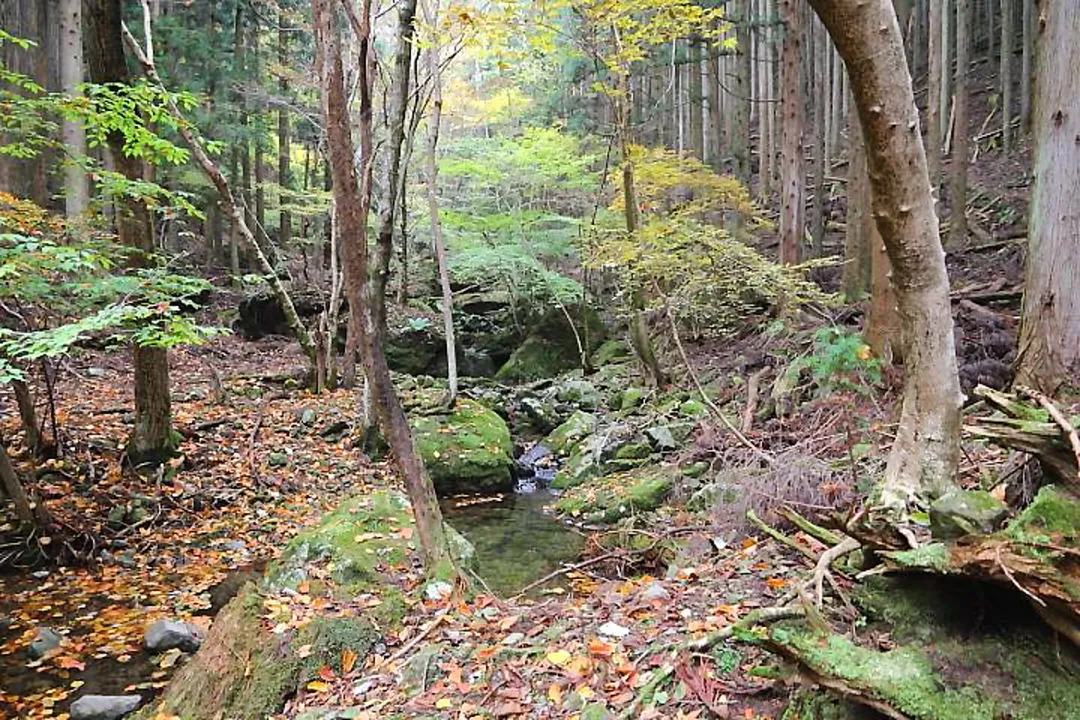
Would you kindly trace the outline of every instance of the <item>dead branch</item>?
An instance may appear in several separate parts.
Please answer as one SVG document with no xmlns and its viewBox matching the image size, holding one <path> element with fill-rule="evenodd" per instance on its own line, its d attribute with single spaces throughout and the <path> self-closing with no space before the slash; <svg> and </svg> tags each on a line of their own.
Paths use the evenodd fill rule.
<svg viewBox="0 0 1080 720">
<path fill-rule="evenodd" d="M 1019 385 L 1015 387 L 1019 393 L 1026 395 L 1036 401 L 1049 415 L 1061 429 L 1068 439 L 1077 462 L 1078 470 L 1078 480 L 1080 480 L 1080 437 L 1076 429 L 1049 398 L 1044 394 L 1030 387 Z"/>
</svg>

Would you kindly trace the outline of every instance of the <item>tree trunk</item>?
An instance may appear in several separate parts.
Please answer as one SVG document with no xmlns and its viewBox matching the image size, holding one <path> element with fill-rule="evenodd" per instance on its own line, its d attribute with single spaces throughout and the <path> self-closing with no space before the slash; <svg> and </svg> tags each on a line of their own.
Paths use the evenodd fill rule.
<svg viewBox="0 0 1080 720">
<path fill-rule="evenodd" d="M 871 214 L 871 193 L 867 171 L 865 148 L 857 114 L 852 109 L 849 124 L 851 128 L 847 188 L 847 211 L 845 237 L 845 261 L 842 279 L 842 286 L 846 299 L 850 302 L 862 299 L 870 291 L 871 259 L 871 228 L 874 224 Z"/>
<path fill-rule="evenodd" d="M 344 80 L 332 0 L 312 0 L 313 23 L 316 43 L 316 66 L 320 71 L 324 119 L 326 123 L 335 202 L 342 244 L 342 254 L 349 297 L 358 301 L 364 294 L 364 286 L 373 284 L 374 278 L 365 272 L 367 243 L 361 189 L 356 177 L 351 134 L 349 130 Z M 428 570 L 440 574 L 453 573 L 453 563 L 433 486 L 415 449 L 407 419 L 394 390 L 379 335 L 370 331 L 377 325 L 375 319 L 369 317 L 358 324 L 367 379 L 374 399 L 373 408 L 393 452 L 398 470 L 405 483 L 416 521 L 420 543 Z M 415 11 L 414 0 L 404 0 L 399 12 L 398 40 L 408 55 Z M 370 41 L 370 3 L 365 0 L 361 19 L 354 23 L 360 43 L 367 48 Z M 376 308 L 364 303 L 364 314 L 370 316 Z M 404 101 L 400 88 L 394 87 L 395 96 Z M 351 308 L 355 314 L 362 305 L 358 304 Z M 366 59 L 361 57 L 361 68 L 366 67 Z"/>
<path fill-rule="evenodd" d="M 11 385 L 24 431 L 27 447 L 35 457 L 40 456 L 44 447 L 41 429 L 37 416 L 35 404 L 29 388 L 23 380 L 12 380 Z"/>
<path fill-rule="evenodd" d="M 805 172 L 803 166 L 803 137 L 805 122 L 805 102 L 803 89 L 802 60 L 803 15 L 797 0 L 778 0 L 785 28 L 782 50 L 781 83 L 782 87 L 781 168 L 780 259 L 783 264 L 799 263 L 800 249 L 805 231 Z"/>
<path fill-rule="evenodd" d="M 393 240 L 402 147 L 404 141 L 407 106 L 410 94 L 413 39 L 415 24 L 416 0 L 402 0 L 398 5 L 398 40 L 388 94 L 388 134 L 386 170 L 380 201 L 377 241 L 369 266 L 366 301 L 371 304 L 374 327 L 367 329 L 381 342 L 385 332 L 386 322 L 386 291 Z"/>
<path fill-rule="evenodd" d="M 938 495 L 954 485 L 958 462 L 961 394 L 958 377 L 944 252 L 941 247 L 910 75 L 907 70 L 902 39 L 894 10 L 888 0 L 809 0 L 830 33 L 846 65 L 867 148 L 868 173 L 872 190 L 875 221 L 890 259 L 903 337 L 910 339 L 906 348 L 904 397 L 896 438 L 890 453 L 880 498 L 886 506 L 902 508 L 917 495 Z"/>
<path fill-rule="evenodd" d="M 826 105 L 830 97 L 828 85 L 828 59 L 829 47 L 827 34 L 823 26 L 818 23 L 810 23 L 814 36 L 814 47 L 813 52 L 816 71 L 814 94 L 814 161 L 815 165 L 814 194 L 812 208 L 811 229 L 814 246 L 814 256 L 824 255 L 825 217 L 824 197 L 826 188 L 826 122 L 827 110 Z"/>
<path fill-rule="evenodd" d="M 17 518 L 24 527 L 37 527 L 40 513 L 35 513 L 35 506 L 29 498 L 13 465 L 8 454 L 2 438 L 0 436 L 0 487 L 6 496 L 12 500 Z"/>
<path fill-rule="evenodd" d="M 75 98 L 79 93 L 79 86 L 83 81 L 82 0 L 62 0 L 59 7 L 60 19 L 60 67 L 61 89 L 66 94 Z M 76 217 L 86 210 L 89 203 L 90 192 L 88 176 L 80 165 L 72 160 L 83 161 L 87 152 L 85 132 L 81 123 L 76 120 L 64 119 L 62 126 L 62 141 L 69 156 L 65 166 L 65 213 L 68 218 Z"/>
<path fill-rule="evenodd" d="M 703 111 L 703 89 L 701 41 L 697 38 L 692 38 L 688 41 L 689 51 L 689 117 L 690 147 L 694 157 L 700 160 L 704 160 Z"/>
<path fill-rule="evenodd" d="M 1022 0 L 1022 54 L 1021 73 L 1020 108 L 1021 129 L 1025 132 L 1029 131 L 1031 119 L 1032 79 L 1032 66 L 1034 34 L 1033 27 L 1033 0 Z"/>
<path fill-rule="evenodd" d="M 432 85 L 431 110 L 425 156 L 427 194 L 431 229 L 442 294 L 442 309 L 448 369 L 447 373 L 449 390 L 448 401 L 454 404 L 458 391 L 458 383 L 453 312 L 453 297 L 440 216 L 437 179 L 438 175 L 437 150 L 443 105 L 440 60 L 440 47 L 436 38 L 427 52 L 427 63 Z M 429 27 L 438 27 L 436 22 L 439 10 L 438 0 L 430 0 L 425 21 Z"/>
<path fill-rule="evenodd" d="M 965 247 L 967 239 L 967 228 L 966 207 L 969 156 L 968 145 L 969 79 L 971 24 L 971 0 L 956 0 L 956 54 L 953 143 L 951 166 L 951 180 L 949 196 L 950 218 L 949 249 L 954 251 Z"/>
<path fill-rule="evenodd" d="M 288 198 L 287 191 L 290 186 L 290 126 L 288 110 L 284 104 L 289 96 L 289 86 L 286 71 L 288 64 L 287 41 L 285 28 L 286 18 L 284 11 L 279 11 L 278 20 L 277 48 L 279 68 L 279 79 L 278 88 L 282 103 L 278 111 L 278 168 L 279 202 L 279 228 L 278 243 L 283 252 L 287 251 L 291 243 L 292 225 L 291 213 L 287 210 Z"/>
<path fill-rule="evenodd" d="M 938 115 L 939 121 L 939 138 L 943 144 L 948 132 L 950 120 L 950 106 L 952 94 L 951 85 L 952 71 L 952 34 L 950 27 L 953 17 L 952 4 L 955 0 L 940 0 L 941 6 L 940 23 L 941 27 L 940 46 L 942 69 L 940 91 L 938 99 L 939 107 Z"/>
<path fill-rule="evenodd" d="M 707 143 L 711 158 L 711 166 L 718 173 L 722 172 L 723 168 L 724 140 L 723 136 L 724 108 L 722 99 L 724 92 L 722 86 L 724 81 L 722 75 L 721 49 L 715 47 L 708 54 L 710 97 L 709 107 L 712 127 L 711 142 Z M 737 140 L 732 138 L 733 145 Z"/>
<path fill-rule="evenodd" d="M 163 348 L 135 347 L 133 354 L 134 372 L 135 416 L 133 433 L 128 446 L 128 453 L 135 464 L 159 462 L 174 451 L 178 439 L 171 429 L 171 419 L 167 352 Z M 123 46 L 121 0 L 87 0 L 84 4 L 87 34 L 86 43 L 88 51 L 86 59 L 90 80 L 95 83 L 116 83 L 127 84 L 129 80 Z M 141 265 L 154 250 L 153 227 L 149 209 L 141 199 L 129 198 L 123 211 L 116 214 L 118 240 L 121 244 L 137 249 L 134 262 Z M 113 133 L 107 139 L 115 168 L 129 180 L 141 181 L 144 177 L 143 160 L 125 154 L 123 150 L 125 141 L 121 134 Z"/>
<path fill-rule="evenodd" d="M 1073 0 L 1042 0 L 1039 5 L 1041 30 L 1036 47 L 1036 72 L 1033 121 L 1034 139 L 1034 171 L 1022 319 L 1017 366 L 1017 382 L 1034 387 L 1053 396 L 1065 382 L 1076 388 L 1080 374 L 1080 194 L 1076 193 L 1080 183 L 1080 117 L 1080 19 Z"/>
<path fill-rule="evenodd" d="M 764 95 L 765 131 L 764 154 L 765 160 L 762 181 L 762 194 L 766 201 L 771 193 L 776 172 L 776 105 L 775 38 L 776 32 L 774 28 L 776 0 L 762 0 L 764 11 L 764 63 L 765 90 Z"/>
<path fill-rule="evenodd" d="M 943 0 L 929 0 L 928 60 L 929 64 L 928 79 L 926 137 L 926 148 L 929 178 L 935 197 L 938 193 L 941 164 L 941 120 L 942 106 L 940 100 L 942 92 L 943 63 L 942 54 L 942 38 Z"/>
<path fill-rule="evenodd" d="M 749 0 L 740 0 L 736 7 L 739 16 L 735 18 L 737 47 L 736 70 L 732 79 L 733 129 L 729 142 L 736 177 L 746 186 L 750 181 L 750 96 L 751 64 L 750 31 L 751 5 Z"/>
<path fill-rule="evenodd" d="M 1001 26 L 1000 61 L 1001 106 L 1002 112 L 1002 146 L 1003 152 L 1010 152 L 1012 145 L 1012 106 L 1013 102 L 1011 65 L 1014 42 L 1014 7 L 1013 0 L 1001 0 L 1002 21 Z"/>
</svg>

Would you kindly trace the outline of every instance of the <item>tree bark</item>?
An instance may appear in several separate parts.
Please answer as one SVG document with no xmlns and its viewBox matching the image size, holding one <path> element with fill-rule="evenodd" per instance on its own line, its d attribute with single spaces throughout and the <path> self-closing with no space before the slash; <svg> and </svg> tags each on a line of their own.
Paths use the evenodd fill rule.
<svg viewBox="0 0 1080 720">
<path fill-rule="evenodd" d="M 702 41 L 698 38 L 692 38 L 688 41 L 689 51 L 689 117 L 690 147 L 694 157 L 700 160 L 704 160 L 704 137 L 703 133 L 704 123 L 702 60 Z"/>
<path fill-rule="evenodd" d="M 1034 182 L 1030 212 L 1028 249 L 1016 381 L 1053 396 L 1066 382 L 1075 389 L 1080 379 L 1080 193 L 1080 79 L 1080 14 L 1071 0 L 1042 0 L 1039 5 L 1041 31 L 1036 46 L 1033 120 L 1034 142 Z"/>
<path fill-rule="evenodd" d="M 40 456 L 44 446 L 40 424 L 38 420 L 35 404 L 30 390 L 27 384 L 21 380 L 12 380 L 11 385 L 24 431 L 27 447 L 35 457 Z"/>
<path fill-rule="evenodd" d="M 439 40 L 435 37 L 426 53 L 428 69 L 432 84 L 431 109 L 425 153 L 426 179 L 429 216 L 442 296 L 442 310 L 447 358 L 448 400 L 451 404 L 455 402 L 458 391 L 458 382 L 453 314 L 453 297 L 441 221 L 438 194 L 438 174 L 437 151 L 443 106 Z M 439 0 L 429 0 L 425 10 L 427 27 L 438 29 Z"/>
<path fill-rule="evenodd" d="M 971 0 L 956 0 L 956 53 L 953 144 L 951 166 L 951 179 L 949 196 L 950 216 L 949 250 L 957 250 L 963 248 L 967 240 L 967 229 L 966 206 L 969 156 L 968 147 L 969 78 L 971 27 Z"/>
<path fill-rule="evenodd" d="M 941 12 L 940 16 L 941 26 L 940 46 L 942 69 L 940 92 L 938 97 L 939 109 L 938 115 L 939 121 L 939 138 L 944 145 L 944 139 L 947 135 L 950 121 L 950 106 L 952 94 L 951 85 L 952 71 L 952 34 L 950 27 L 953 15 L 952 6 L 953 0 L 941 0 Z"/>
<path fill-rule="evenodd" d="M 750 9 L 750 0 L 741 0 L 735 8 L 739 14 L 736 19 L 736 71 L 732 79 L 733 129 L 729 141 L 734 167 L 734 175 L 746 186 L 750 181 L 750 91 L 751 69 L 750 29 L 751 16 Z"/>
<path fill-rule="evenodd" d="M 889 0 L 809 0 L 830 33 L 846 65 L 867 148 L 868 173 L 872 190 L 875 221 L 893 268 L 893 280 L 903 337 L 910 339 L 906 347 L 904 397 L 896 438 L 890 453 L 881 490 L 882 504 L 899 509 L 919 495 L 938 495 L 954 485 L 958 462 L 961 394 L 957 370 L 946 269 L 919 127 L 919 119 L 896 15 Z"/>
<path fill-rule="evenodd" d="M 324 117 L 327 127 L 334 196 L 342 242 L 342 255 L 350 299 L 364 296 L 364 286 L 373 284 L 374 278 L 365 272 L 367 261 L 366 225 L 353 155 L 352 141 L 345 112 L 346 98 L 340 51 L 331 0 L 311 0 L 316 45 L 316 65 L 320 71 Z M 393 452 L 398 470 L 405 483 L 416 521 L 419 539 L 427 568 L 436 573 L 453 573 L 453 562 L 434 489 L 414 445 L 406 416 L 394 390 L 379 336 L 371 331 L 376 321 L 369 317 L 358 324 L 367 379 L 374 399 L 373 408 Z M 404 0 L 410 7 L 399 10 L 399 43 L 407 45 L 412 32 L 415 4 L 412 0 Z M 361 20 L 356 24 L 361 44 L 370 42 L 370 4 L 365 0 Z M 364 314 L 370 316 L 376 309 L 365 303 Z M 351 312 L 357 312 L 361 305 L 354 305 Z"/>
<path fill-rule="evenodd" d="M 782 87 L 781 166 L 780 259 L 783 264 L 799 263 L 801 245 L 805 232 L 805 171 L 803 167 L 803 137 L 805 122 L 805 101 L 803 89 L 802 58 L 803 16 L 797 0 L 778 0 L 785 28 L 782 50 L 781 83 Z"/>
<path fill-rule="evenodd" d="M 17 518 L 26 527 L 39 527 L 39 518 L 43 513 L 35 511 L 35 506 L 27 494 L 8 454 L 2 438 L 0 436 L 0 488 L 13 503 Z"/>
<path fill-rule="evenodd" d="M 819 23 L 812 23 L 814 38 L 813 56 L 816 69 L 816 76 L 814 92 L 814 153 L 815 173 L 811 223 L 811 232 L 814 245 L 813 254 L 818 257 L 824 254 L 823 246 L 825 233 L 825 209 L 824 198 L 826 186 L 826 130 L 827 104 L 831 96 L 828 86 L 828 59 L 829 47 L 827 33 Z"/>
<path fill-rule="evenodd" d="M 1001 25 L 1000 68 L 999 72 L 1001 89 L 1002 131 L 1002 148 L 1005 153 L 1009 152 L 1012 147 L 1012 108 L 1013 100 L 1011 63 L 1012 59 L 1014 40 L 1014 7 L 1013 0 L 1001 0 L 1002 21 Z"/>
<path fill-rule="evenodd" d="M 287 192 L 290 185 L 290 124 L 288 110 L 285 104 L 289 96 L 289 86 L 286 69 L 288 65 L 287 38 L 285 30 L 286 14 L 282 9 L 278 15 L 277 49 L 279 69 L 279 78 L 278 89 L 282 103 L 278 111 L 278 168 L 279 202 L 279 246 L 285 253 L 291 244 L 292 224 L 291 213 L 287 210 L 288 199 Z"/>
<path fill-rule="evenodd" d="M 405 134 L 405 121 L 410 93 L 413 40 L 415 29 L 416 0 L 402 0 L 398 4 L 398 22 L 397 45 L 388 94 L 388 134 L 386 170 L 379 207 L 379 219 L 377 240 L 368 270 L 369 277 L 366 300 L 371 306 L 374 328 L 369 328 L 381 342 L 386 330 L 386 293 L 392 249 L 401 159 L 401 150 Z"/>
<path fill-rule="evenodd" d="M 166 349 L 150 347 L 135 347 L 133 354 L 134 367 L 135 416 L 133 433 L 128 446 L 128 454 L 136 465 L 144 463 L 156 464 L 171 454 L 179 439 L 171 429 L 168 362 Z M 89 51 L 86 57 L 90 80 L 97 84 L 112 83 L 129 84 L 129 79 L 124 54 L 120 0 L 86 0 L 84 4 L 87 34 L 86 45 Z M 118 239 L 121 244 L 135 249 L 134 262 L 142 265 L 154 250 L 153 226 L 149 208 L 138 197 L 125 200 L 126 207 L 116 217 Z M 107 139 L 115 168 L 129 180 L 141 181 L 145 177 L 142 159 L 124 154 L 124 139 L 120 133 L 114 133 Z"/>
<path fill-rule="evenodd" d="M 928 79 L 926 137 L 926 148 L 929 178 L 935 197 L 938 193 L 941 164 L 941 149 L 942 141 L 941 120 L 942 106 L 940 101 L 942 90 L 942 34 L 943 0 L 929 0 L 928 62 L 929 60 Z"/>
<path fill-rule="evenodd" d="M 61 0 L 59 9 L 60 17 L 60 74 L 62 91 L 73 98 L 79 94 L 79 86 L 83 81 L 82 0 Z M 87 153 L 85 130 L 78 120 L 64 119 L 62 126 L 62 141 L 69 156 L 64 166 L 65 204 L 65 213 L 68 218 L 76 217 L 85 211 L 89 203 L 90 195 L 89 179 L 82 167 L 72 160 L 83 161 Z"/>
<path fill-rule="evenodd" d="M 842 286 L 846 299 L 850 302 L 862 299 L 870 290 L 871 260 L 871 228 L 874 224 L 871 214 L 871 197 L 864 144 L 857 114 L 852 109 L 849 124 L 851 131 L 849 139 L 849 154 L 847 192 L 847 210 L 845 236 L 845 261 L 842 278 Z"/>
<path fill-rule="evenodd" d="M 1032 89 L 1032 60 L 1034 52 L 1033 44 L 1034 40 L 1033 21 L 1033 0 L 1022 0 L 1022 53 L 1021 72 L 1020 109 L 1021 128 L 1024 133 L 1030 130 Z"/>
</svg>

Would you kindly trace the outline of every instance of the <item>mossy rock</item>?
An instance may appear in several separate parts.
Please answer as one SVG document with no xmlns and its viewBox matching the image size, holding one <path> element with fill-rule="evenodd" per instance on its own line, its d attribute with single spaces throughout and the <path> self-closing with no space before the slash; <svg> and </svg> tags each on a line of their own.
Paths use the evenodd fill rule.
<svg viewBox="0 0 1080 720">
<path fill-rule="evenodd" d="M 599 476 L 604 470 L 603 466 L 602 455 L 606 439 L 598 433 L 585 436 L 582 440 L 573 445 L 570 455 L 559 469 L 551 483 L 551 487 L 557 490 L 565 490 L 582 484 L 595 477 Z"/>
<path fill-rule="evenodd" d="M 590 359 L 592 366 L 596 368 L 600 368 L 610 364 L 626 362 L 631 359 L 631 349 L 624 340 L 618 339 L 612 339 L 604 342 L 594 351 Z"/>
<path fill-rule="evenodd" d="M 562 310 L 553 307 L 533 325 L 529 334 L 495 375 L 495 379 L 507 383 L 524 382 L 555 377 L 561 373 L 581 366 L 581 354 L 578 344 L 578 338 Z M 582 340 L 587 337 L 590 345 L 587 352 L 598 346 L 606 337 L 606 328 L 594 309 L 587 309 L 583 315 L 575 308 L 570 310 L 574 318 L 574 326 Z M 586 322 L 589 332 L 584 332 Z"/>
<path fill-rule="evenodd" d="M 571 415 L 568 419 L 554 430 L 544 439 L 543 444 L 556 454 L 563 455 L 572 452 L 573 448 L 587 436 L 595 432 L 598 423 L 597 416 L 579 409 Z"/>
<path fill-rule="evenodd" d="M 678 475 L 677 469 L 673 466 L 662 466 L 650 465 L 599 477 L 570 489 L 558 500 L 555 507 L 560 512 L 592 522 L 613 522 L 634 513 L 651 511 L 660 507 L 671 490 Z"/>
<path fill-rule="evenodd" d="M 965 490 L 955 489 L 938 498 L 931 504 L 929 512 L 932 533 L 935 538 L 951 539 L 973 534 L 990 534 L 1007 515 L 1007 509 L 1004 504 L 983 490 Z"/>
<path fill-rule="evenodd" d="M 647 392 L 639 387 L 627 387 L 621 392 L 619 406 L 620 410 L 627 411 L 640 407 L 644 402 Z"/>
<path fill-rule="evenodd" d="M 438 494 L 442 495 L 471 494 L 491 494 L 513 490 L 513 481 L 511 473 L 513 448 L 509 429 L 503 419 L 493 411 L 472 400 L 459 399 L 451 414 L 430 414 L 413 416 L 410 421 L 414 434 L 414 440 Z"/>
<path fill-rule="evenodd" d="M 558 401 L 572 405 L 587 411 L 594 411 L 604 403 L 600 392 L 592 382 L 579 378 L 571 378 L 561 383 L 556 392 L 556 397 Z"/>
<path fill-rule="evenodd" d="M 1080 499 L 1069 493 L 1050 485 L 1040 489 L 1033 501 L 1006 529 L 1005 534 L 1019 540 L 1033 540 L 1055 538 L 1070 546 L 1076 546 L 1080 531 Z"/>
</svg>

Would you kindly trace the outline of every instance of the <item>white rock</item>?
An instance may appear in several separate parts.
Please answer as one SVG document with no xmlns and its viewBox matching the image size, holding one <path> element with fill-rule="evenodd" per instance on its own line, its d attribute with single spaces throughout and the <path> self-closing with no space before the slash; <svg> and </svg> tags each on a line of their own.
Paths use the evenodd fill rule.
<svg viewBox="0 0 1080 720">
<path fill-rule="evenodd" d="M 442 581 L 434 581 L 427 584 L 425 590 L 425 594 L 428 600 L 433 601 L 438 601 L 443 600 L 449 597 L 453 591 L 453 587 L 449 583 Z"/>
<path fill-rule="evenodd" d="M 168 620 L 159 620 L 147 628 L 144 636 L 145 646 L 149 651 L 157 653 L 176 648 L 186 652 L 195 652 L 201 644 L 203 637 L 202 631 L 194 625 L 184 622 Z"/>
<path fill-rule="evenodd" d="M 630 633 L 629 629 L 613 622 L 606 622 L 598 628 L 598 632 L 602 635 L 615 638 L 621 638 L 625 637 Z"/>
<path fill-rule="evenodd" d="M 646 602 L 659 601 L 664 601 L 670 599 L 670 594 L 664 586 L 657 582 L 653 582 L 640 593 L 640 599 Z"/>
<path fill-rule="evenodd" d="M 135 711 L 142 704 L 142 698 L 138 695 L 105 696 L 101 695 L 83 695 L 72 703 L 69 710 L 71 720 L 117 720 Z"/>
</svg>

